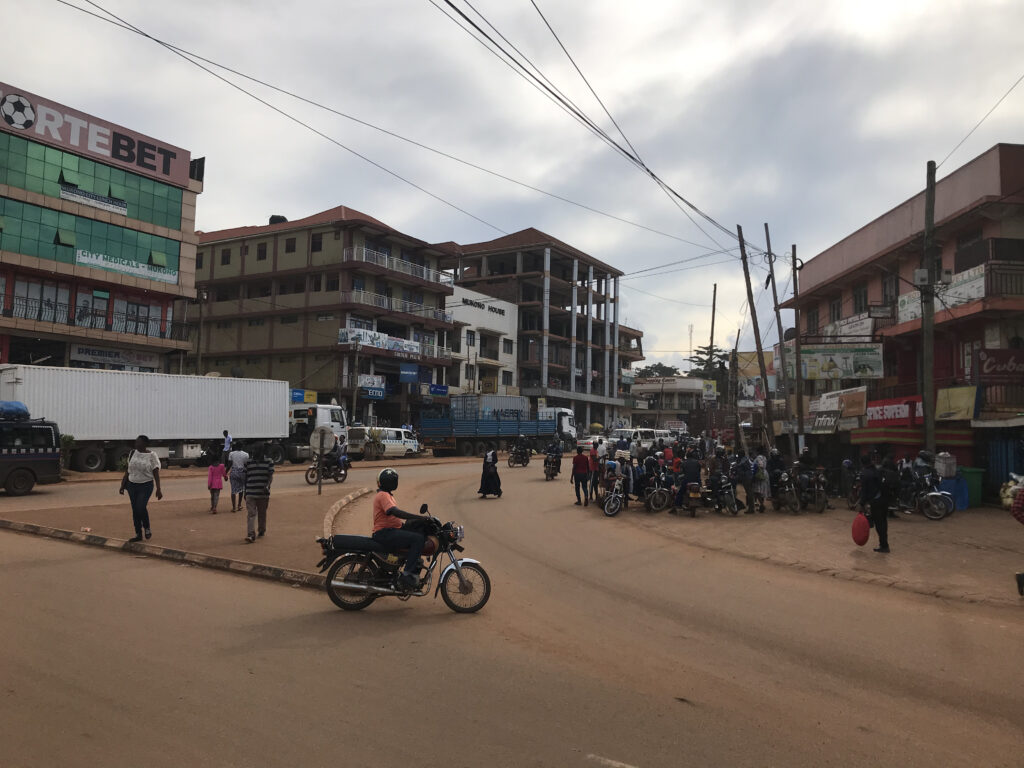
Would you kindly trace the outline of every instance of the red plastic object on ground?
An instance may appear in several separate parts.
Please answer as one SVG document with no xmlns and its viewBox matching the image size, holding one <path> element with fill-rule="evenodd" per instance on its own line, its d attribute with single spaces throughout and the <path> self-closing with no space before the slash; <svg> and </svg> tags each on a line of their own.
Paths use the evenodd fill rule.
<svg viewBox="0 0 1024 768">
<path fill-rule="evenodd" d="M 852 537 L 854 542 L 859 546 L 864 546 L 868 541 L 870 537 L 870 526 L 868 518 L 860 511 L 855 517 L 852 526 Z"/>
</svg>

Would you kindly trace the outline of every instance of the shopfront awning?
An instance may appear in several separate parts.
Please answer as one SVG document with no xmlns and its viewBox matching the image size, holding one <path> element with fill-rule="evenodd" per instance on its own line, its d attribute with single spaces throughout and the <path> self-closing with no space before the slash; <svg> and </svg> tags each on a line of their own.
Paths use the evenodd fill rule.
<svg viewBox="0 0 1024 768">
<path fill-rule="evenodd" d="M 1024 427 L 1024 415 L 1020 415 L 1003 419 L 982 420 L 976 419 L 971 421 L 972 428 L 1007 428 Z"/>
<path fill-rule="evenodd" d="M 851 444 L 886 444 L 916 446 L 924 445 L 924 436 L 923 427 L 917 426 L 882 426 L 880 427 L 866 427 L 852 430 L 850 440 Z M 973 431 L 968 428 L 954 428 L 936 427 L 936 443 L 944 448 L 951 447 L 973 447 Z"/>
</svg>

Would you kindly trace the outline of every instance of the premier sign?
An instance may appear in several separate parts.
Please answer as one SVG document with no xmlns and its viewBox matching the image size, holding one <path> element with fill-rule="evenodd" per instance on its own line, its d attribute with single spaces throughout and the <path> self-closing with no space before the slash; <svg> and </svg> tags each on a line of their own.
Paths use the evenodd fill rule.
<svg viewBox="0 0 1024 768">
<path fill-rule="evenodd" d="M 0 129 L 36 141 L 78 154 L 168 183 L 183 187 L 187 187 L 190 159 L 189 151 L 159 141 L 6 84 L 0 82 Z"/>
</svg>

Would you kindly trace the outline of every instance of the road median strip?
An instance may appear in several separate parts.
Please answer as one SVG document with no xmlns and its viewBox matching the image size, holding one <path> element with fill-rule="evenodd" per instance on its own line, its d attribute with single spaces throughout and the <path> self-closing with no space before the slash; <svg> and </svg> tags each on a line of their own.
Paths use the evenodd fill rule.
<svg viewBox="0 0 1024 768">
<path fill-rule="evenodd" d="M 78 543 L 138 555 L 152 556 L 181 564 L 214 569 L 299 586 L 322 588 L 324 584 L 324 575 L 299 570 L 211 555 L 141 542 L 130 542 L 122 538 L 106 537 L 86 532 L 78 532 L 32 523 L 0 519 L 0 529 Z M 360 488 L 334 503 L 324 520 L 325 535 L 331 535 L 330 527 L 335 517 L 349 504 L 370 492 L 370 488 Z"/>
</svg>

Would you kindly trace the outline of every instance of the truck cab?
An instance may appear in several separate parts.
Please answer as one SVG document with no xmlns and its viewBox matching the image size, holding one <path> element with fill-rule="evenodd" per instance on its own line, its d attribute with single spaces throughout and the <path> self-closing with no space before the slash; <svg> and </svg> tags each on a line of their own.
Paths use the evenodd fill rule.
<svg viewBox="0 0 1024 768">
<path fill-rule="evenodd" d="M 338 439 L 339 443 L 346 443 L 348 434 L 347 414 L 340 405 L 331 405 L 307 403 L 305 404 L 294 404 L 289 407 L 289 436 L 288 457 L 292 462 L 310 458 L 313 454 L 308 444 L 310 436 L 319 426 L 328 426 Z"/>
<path fill-rule="evenodd" d="M 572 409 L 561 407 L 547 407 L 538 409 L 538 419 L 543 421 L 548 420 L 552 420 L 556 422 L 556 431 L 559 437 L 565 442 L 571 446 L 576 446 L 577 434 L 575 419 L 575 414 Z"/>
</svg>

